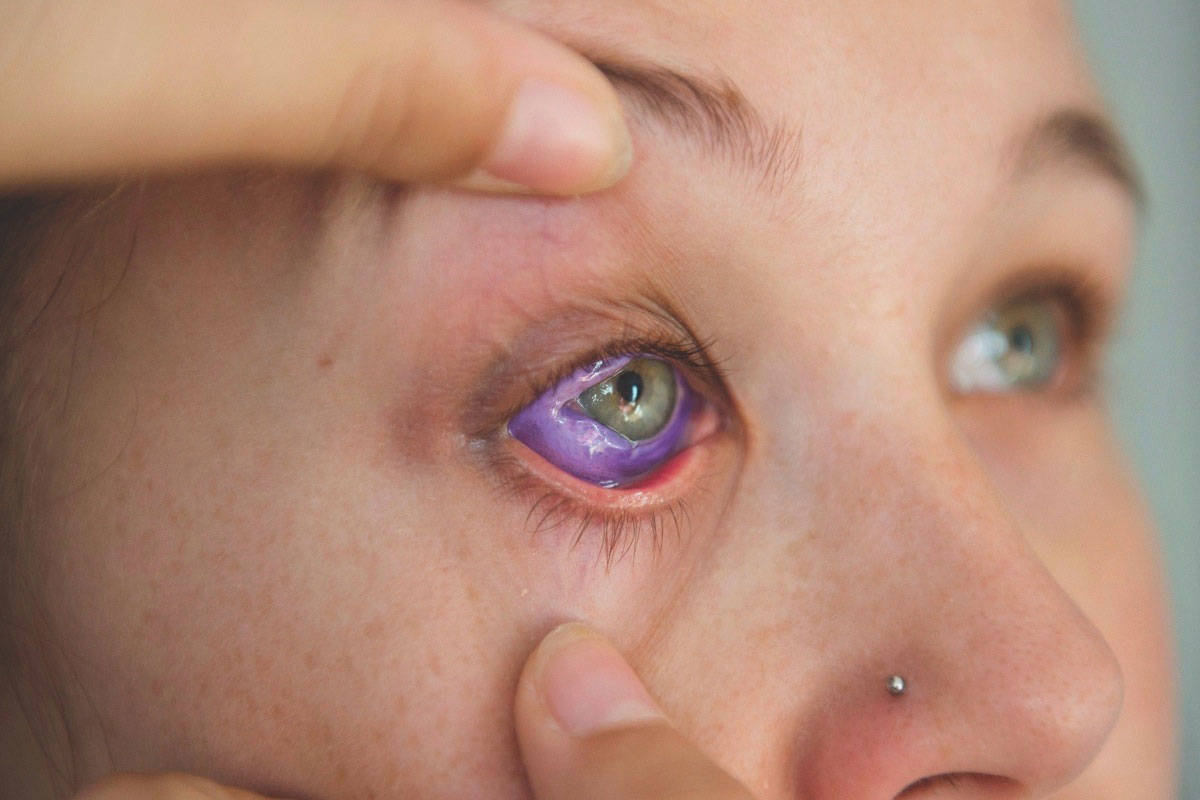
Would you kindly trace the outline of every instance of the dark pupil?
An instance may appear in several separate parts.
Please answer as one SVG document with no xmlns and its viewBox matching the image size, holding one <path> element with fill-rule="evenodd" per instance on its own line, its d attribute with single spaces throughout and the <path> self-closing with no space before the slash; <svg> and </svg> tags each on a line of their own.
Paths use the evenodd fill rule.
<svg viewBox="0 0 1200 800">
<path fill-rule="evenodd" d="M 636 405 L 642 394 L 642 378 L 638 373 L 631 371 L 627 371 L 618 375 L 616 381 L 616 390 L 624 405 Z"/>
<path fill-rule="evenodd" d="M 1023 353 L 1030 353 L 1033 349 L 1033 340 L 1032 335 L 1028 327 L 1024 325 L 1013 327 L 1009 336 L 1010 345 L 1013 349 Z"/>
</svg>

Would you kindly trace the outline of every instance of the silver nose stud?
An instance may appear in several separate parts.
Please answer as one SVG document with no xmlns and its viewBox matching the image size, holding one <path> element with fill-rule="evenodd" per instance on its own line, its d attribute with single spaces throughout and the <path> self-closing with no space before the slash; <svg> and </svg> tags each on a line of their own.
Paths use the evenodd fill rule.
<svg viewBox="0 0 1200 800">
<path fill-rule="evenodd" d="M 886 687 L 889 694 L 895 697 L 901 696 L 905 693 L 907 688 L 905 679 L 899 675 L 891 675 L 886 682 Z"/>
</svg>

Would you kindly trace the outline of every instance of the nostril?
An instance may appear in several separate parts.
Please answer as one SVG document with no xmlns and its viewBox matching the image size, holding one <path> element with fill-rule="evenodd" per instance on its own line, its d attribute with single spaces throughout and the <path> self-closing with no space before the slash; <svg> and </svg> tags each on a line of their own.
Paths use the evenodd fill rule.
<svg viewBox="0 0 1200 800">
<path fill-rule="evenodd" d="M 1000 798 L 1017 796 L 1019 784 L 1011 779 L 995 775 L 976 773 L 956 772 L 927 776 L 911 783 L 896 796 L 895 800 L 931 800 L 935 797 L 971 797 L 982 796 Z"/>
</svg>

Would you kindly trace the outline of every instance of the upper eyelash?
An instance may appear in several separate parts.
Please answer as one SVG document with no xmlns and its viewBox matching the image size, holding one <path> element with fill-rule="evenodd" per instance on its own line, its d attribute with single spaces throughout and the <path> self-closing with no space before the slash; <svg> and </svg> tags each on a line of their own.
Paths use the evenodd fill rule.
<svg viewBox="0 0 1200 800">
<path fill-rule="evenodd" d="M 573 525 L 572 548 L 577 547 L 591 528 L 599 526 L 598 560 L 603 557 L 606 569 L 631 554 L 636 558 L 637 546 L 648 535 L 653 553 L 660 552 L 669 533 L 682 539 L 690 522 L 687 504 L 680 498 L 657 510 L 645 513 L 593 508 L 552 488 L 520 466 L 515 456 L 493 453 L 505 489 L 531 498 L 532 503 L 524 524 L 530 536 Z M 1026 296 L 1055 296 L 1064 306 L 1086 368 L 1081 392 L 1090 393 L 1099 379 L 1091 355 L 1111 327 L 1115 304 L 1106 289 L 1087 274 L 1073 269 L 1052 270 L 1041 269 L 1019 274 L 992 293 L 988 308 Z M 724 399 L 722 413 L 731 413 L 724 366 L 710 355 L 714 340 L 699 340 L 688 331 L 688 338 L 666 334 L 620 336 L 550 370 L 526 375 L 527 397 L 502 417 L 506 422 L 526 404 L 584 366 L 636 352 L 662 358 L 688 371 Z"/>
<path fill-rule="evenodd" d="M 1116 304 L 1109 291 L 1089 273 L 1069 268 L 1043 269 L 1020 273 L 1002 285 L 999 291 L 994 292 L 988 308 L 1017 301 L 1023 298 L 1042 297 L 1055 298 L 1066 312 L 1070 329 L 1068 333 L 1074 341 L 1079 372 L 1078 379 L 1067 399 L 1093 398 L 1100 393 L 1104 383 L 1104 373 L 1097 354 L 1104 342 L 1111 334 L 1114 323 Z"/>
<path fill-rule="evenodd" d="M 703 342 L 694 339 L 689 342 L 667 336 L 654 336 L 638 335 L 618 338 L 587 352 L 583 356 L 565 363 L 546 374 L 527 376 L 530 399 L 537 397 L 580 369 L 598 362 L 632 354 L 643 354 L 657 357 L 683 367 L 700 378 L 706 385 L 722 390 L 726 385 L 725 375 L 719 363 L 709 355 L 713 343 L 711 339 Z"/>
<path fill-rule="evenodd" d="M 1081 344 L 1091 347 L 1110 334 L 1115 314 L 1115 302 L 1102 284 L 1089 274 L 1070 268 L 1043 269 L 1020 273 L 1002 284 L 998 290 L 992 293 L 987 309 L 1027 297 L 1046 296 L 1058 298 L 1067 311 L 1073 328 L 1072 332 Z"/>
<path fill-rule="evenodd" d="M 514 456 L 496 451 L 492 455 L 496 474 L 501 476 L 503 490 L 532 498 L 532 506 L 526 516 L 525 527 L 530 536 L 574 525 L 571 548 L 578 547 L 591 527 L 599 526 L 600 545 L 596 557 L 603 557 L 606 569 L 625 557 L 636 554 L 639 543 L 648 535 L 652 551 L 659 554 L 669 534 L 678 540 L 684 537 L 691 518 L 684 499 L 676 499 L 653 511 L 638 513 L 632 511 L 594 508 L 551 487 L 522 467 Z M 703 343 L 693 337 L 688 342 L 671 336 L 630 335 L 613 339 L 578 358 L 566 361 L 551 371 L 527 376 L 527 397 L 503 418 L 507 421 L 529 402 L 578 370 L 596 362 L 636 353 L 662 358 L 687 371 L 723 397 L 727 397 L 726 380 L 720 364 L 710 356 L 711 339 Z"/>
<path fill-rule="evenodd" d="M 1108 338 L 1112 335 L 1118 300 L 1109 286 L 1090 272 L 1070 265 L 1042 265 L 1019 271 L 993 286 L 974 307 L 968 319 L 978 322 L 995 309 L 1027 299 L 1046 298 L 1055 300 L 1065 312 L 1069 338 L 1073 349 L 1074 367 L 1078 370 L 1069 392 L 1051 387 L 1049 391 L 1061 400 L 1092 399 L 1101 395 L 1104 384 L 1103 365 L 1098 356 Z"/>
</svg>

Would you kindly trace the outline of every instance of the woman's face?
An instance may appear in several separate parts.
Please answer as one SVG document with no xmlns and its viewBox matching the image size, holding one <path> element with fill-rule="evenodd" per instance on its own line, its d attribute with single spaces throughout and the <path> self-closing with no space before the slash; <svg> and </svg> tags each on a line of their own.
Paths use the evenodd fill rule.
<svg viewBox="0 0 1200 800">
<path fill-rule="evenodd" d="M 20 432 L 28 457 L 28 577 L 44 609 L 47 641 L 83 781 L 111 769 L 184 769 L 273 793 L 312 797 L 521 797 L 526 791 L 512 730 L 511 693 L 526 653 L 558 621 L 583 619 L 613 637 L 684 732 L 763 798 L 889 798 L 931 776 L 904 797 L 1030 797 L 1159 799 L 1171 793 L 1173 733 L 1167 630 L 1152 537 L 1092 379 L 1106 322 L 1127 281 L 1135 206 L 1062 7 L 1046 2 L 604 3 L 513 1 L 502 8 L 587 52 L 611 71 L 628 107 L 639 155 L 628 181 L 586 199 L 498 198 L 279 174 L 214 175 L 127 187 L 47 245 L 26 286 L 31 332 L 19 357 L 31 409 Z M 664 363 L 688 431 L 660 458 L 616 480 L 568 474 L 587 437 L 552 427 L 563 404 L 524 415 L 543 440 L 508 421 L 584 364 L 613 377 L 623 354 Z M 671 393 L 652 370 L 637 375 L 642 393 Z M 909 682 L 899 699 L 884 688 L 893 673 Z"/>
</svg>

